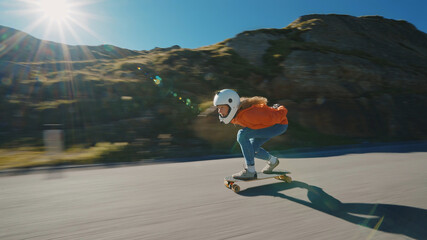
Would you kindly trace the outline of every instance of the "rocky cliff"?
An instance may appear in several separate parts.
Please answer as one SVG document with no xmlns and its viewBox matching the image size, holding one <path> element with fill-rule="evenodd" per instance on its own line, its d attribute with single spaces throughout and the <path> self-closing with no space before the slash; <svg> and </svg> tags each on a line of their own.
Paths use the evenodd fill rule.
<svg viewBox="0 0 427 240">
<path fill-rule="evenodd" d="M 326 134 L 366 137 L 372 136 L 381 137 L 424 137 L 427 130 L 425 125 L 427 101 L 427 34 L 418 30 L 408 22 L 388 19 L 378 16 L 357 17 L 342 15 L 307 15 L 298 19 L 283 29 L 264 29 L 242 33 L 227 41 L 225 44 L 256 66 L 269 68 L 276 73 L 272 78 L 264 80 L 258 88 L 263 89 L 269 97 L 279 101 L 289 108 L 289 117 L 292 121 Z"/>
</svg>

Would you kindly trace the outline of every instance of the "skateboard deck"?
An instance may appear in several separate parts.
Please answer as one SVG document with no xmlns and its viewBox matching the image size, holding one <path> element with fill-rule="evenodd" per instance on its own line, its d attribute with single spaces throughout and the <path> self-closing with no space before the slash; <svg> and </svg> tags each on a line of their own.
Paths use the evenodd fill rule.
<svg viewBox="0 0 427 240">
<path fill-rule="evenodd" d="M 231 176 L 228 176 L 224 178 L 224 185 L 228 188 L 232 190 L 236 193 L 240 191 L 240 186 L 237 185 L 236 182 L 245 182 L 261 180 L 266 179 L 274 178 L 280 180 L 282 180 L 288 183 L 292 182 L 292 177 L 286 175 L 291 173 L 291 172 L 283 170 L 279 170 L 271 173 L 270 174 L 266 174 L 261 172 L 257 172 L 257 178 L 255 179 L 246 180 L 236 179 Z"/>
</svg>

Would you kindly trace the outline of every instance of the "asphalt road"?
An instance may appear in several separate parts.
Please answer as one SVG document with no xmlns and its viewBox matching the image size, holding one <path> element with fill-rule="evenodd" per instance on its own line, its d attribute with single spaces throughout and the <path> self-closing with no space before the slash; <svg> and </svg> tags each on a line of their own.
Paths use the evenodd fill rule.
<svg viewBox="0 0 427 240">
<path fill-rule="evenodd" d="M 427 221 L 427 152 L 413 152 L 397 153 L 371 151 L 367 153 L 349 154 L 321 157 L 281 159 L 280 168 L 290 170 L 294 182 L 289 184 L 273 179 L 240 183 L 241 191 L 239 195 L 223 186 L 223 177 L 241 170 L 243 159 L 239 158 L 108 168 L 93 168 L 69 170 L 37 171 L 29 174 L 0 175 L 0 239 L 181 239 L 388 239 L 427 239 L 426 225 Z M 265 163 L 257 160 L 257 168 L 261 169 Z"/>
</svg>

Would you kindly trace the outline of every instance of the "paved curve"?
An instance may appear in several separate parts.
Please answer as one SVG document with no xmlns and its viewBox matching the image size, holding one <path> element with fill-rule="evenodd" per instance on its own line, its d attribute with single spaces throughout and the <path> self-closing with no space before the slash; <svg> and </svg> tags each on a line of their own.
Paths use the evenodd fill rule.
<svg viewBox="0 0 427 240">
<path fill-rule="evenodd" d="M 241 169 L 243 159 L 239 158 L 112 168 L 95 168 L 34 173 L 22 175 L 0 177 L 0 239 L 207 239 L 401 239 L 427 239 L 427 231 L 425 227 L 427 220 L 427 152 L 387 153 L 370 152 L 327 157 L 283 159 L 281 166 L 292 171 L 293 183 L 289 184 L 272 179 L 239 184 L 243 190 L 237 195 L 223 186 L 223 177 Z M 265 164 L 259 160 L 256 167 L 260 168 Z"/>
</svg>

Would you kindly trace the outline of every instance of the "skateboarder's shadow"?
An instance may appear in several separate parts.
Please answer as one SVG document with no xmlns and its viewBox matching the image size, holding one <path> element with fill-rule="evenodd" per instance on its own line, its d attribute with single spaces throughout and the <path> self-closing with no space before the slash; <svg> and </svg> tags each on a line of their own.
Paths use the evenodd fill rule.
<svg viewBox="0 0 427 240">
<path fill-rule="evenodd" d="M 427 239 L 427 229 L 425 225 L 427 221 L 427 210 L 419 208 L 397 205 L 370 203 L 343 203 L 325 192 L 321 188 L 298 181 L 294 181 L 288 184 L 278 183 L 250 188 L 238 193 L 243 196 L 251 196 L 268 195 L 276 197 L 280 197 L 289 200 L 342 219 L 355 224 L 374 229 L 390 233 L 403 234 L 409 237 L 417 239 Z M 294 188 L 301 188 L 307 190 L 308 201 L 292 197 L 281 192 Z"/>
</svg>

